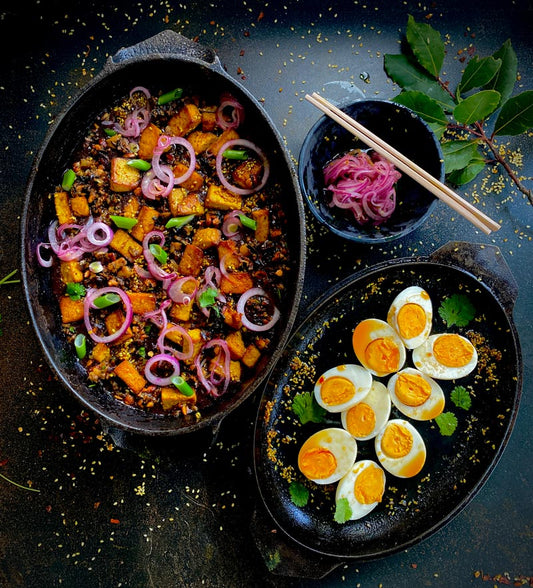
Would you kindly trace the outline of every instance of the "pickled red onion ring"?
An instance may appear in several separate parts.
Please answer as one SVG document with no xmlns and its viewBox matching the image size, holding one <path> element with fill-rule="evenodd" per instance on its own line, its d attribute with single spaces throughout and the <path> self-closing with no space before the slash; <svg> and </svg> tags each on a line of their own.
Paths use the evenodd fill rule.
<svg viewBox="0 0 533 588">
<path fill-rule="evenodd" d="M 246 316 L 246 304 L 251 298 L 256 296 L 270 299 L 265 291 L 261 288 L 251 288 L 242 294 L 237 303 L 236 308 L 237 312 L 241 314 L 241 323 L 247 328 L 252 331 L 259 332 L 268 330 L 272 328 L 280 318 L 280 310 L 275 306 L 271 318 L 267 323 L 260 325 L 251 322 Z"/>
<path fill-rule="evenodd" d="M 117 287 L 110 286 L 97 289 L 90 289 L 86 294 L 84 301 L 84 322 L 89 336 L 97 343 L 110 343 L 120 338 L 126 331 L 132 322 L 133 314 L 133 309 L 131 301 L 125 291 Z M 119 329 L 110 335 L 104 336 L 97 335 L 91 324 L 90 317 L 90 310 L 98 308 L 94 304 L 94 300 L 107 293 L 116 293 L 121 299 L 125 308 L 126 314 L 124 321 Z"/>
<path fill-rule="evenodd" d="M 217 153 L 216 160 L 216 169 L 219 180 L 227 190 L 239 195 L 248 195 L 256 192 L 263 188 L 267 181 L 270 169 L 269 163 L 263 151 L 256 145 L 250 141 L 242 139 L 234 139 L 224 143 Z M 263 166 L 263 175 L 261 180 L 258 185 L 253 188 L 249 189 L 240 188 L 229 183 L 227 179 L 224 176 L 222 169 L 223 153 L 235 145 L 241 146 L 255 152 L 259 157 Z"/>
<path fill-rule="evenodd" d="M 215 397 L 217 397 L 227 391 L 230 379 L 230 353 L 228 345 L 225 340 L 216 338 L 206 343 L 196 357 L 194 362 L 199 380 L 208 393 Z M 202 352 L 214 346 L 218 346 L 224 355 L 224 359 L 222 365 L 222 375 L 217 378 L 216 370 L 221 364 L 219 355 L 208 376 L 205 375 L 203 367 L 204 361 L 201 360 Z M 218 390 L 223 382 L 222 391 Z"/>
<path fill-rule="evenodd" d="M 152 164 L 152 168 L 159 180 L 168 182 L 169 186 L 179 185 L 188 180 L 192 175 L 195 169 L 196 163 L 196 157 L 194 149 L 189 141 L 182 137 L 176 136 L 171 136 L 163 134 L 159 136 L 157 144 L 153 151 Z M 186 172 L 182 175 L 176 178 L 172 170 L 170 170 L 173 179 L 169 179 L 169 172 L 161 168 L 165 167 L 160 164 L 160 157 L 164 151 L 173 145 L 180 145 L 186 148 L 189 155 L 189 166 Z"/>
<path fill-rule="evenodd" d="M 194 346 L 191 335 L 189 333 L 184 327 L 174 324 L 166 325 L 161 329 L 157 342 L 157 345 L 161 353 L 169 353 L 181 360 L 186 360 L 191 358 L 194 352 Z M 179 351 L 171 346 L 165 345 L 165 339 L 171 332 L 179 332 L 182 336 L 182 342 L 183 350 Z"/>
<path fill-rule="evenodd" d="M 219 127 L 225 130 L 231 128 L 238 128 L 244 120 L 245 111 L 243 106 L 238 101 L 238 100 L 231 95 L 227 93 L 221 96 L 221 102 L 216 112 L 216 122 Z M 223 113 L 231 108 L 230 120 L 227 120 Z"/>
<path fill-rule="evenodd" d="M 180 374 L 180 368 L 179 361 L 174 356 L 164 353 L 160 353 L 149 358 L 145 365 L 144 373 L 147 380 L 154 385 L 163 387 L 168 386 L 172 383 L 172 378 Z M 170 376 L 164 377 L 156 376 L 152 371 L 152 367 L 153 365 L 161 362 L 170 364 L 173 370 Z"/>
</svg>

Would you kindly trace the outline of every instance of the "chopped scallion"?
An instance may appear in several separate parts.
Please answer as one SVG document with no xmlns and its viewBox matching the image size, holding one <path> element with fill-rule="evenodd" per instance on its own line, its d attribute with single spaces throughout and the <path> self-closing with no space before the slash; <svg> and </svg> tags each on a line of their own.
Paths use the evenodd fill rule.
<svg viewBox="0 0 533 588">
<path fill-rule="evenodd" d="M 86 338 L 84 334 L 83 333 L 79 333 L 75 338 L 74 340 L 74 344 L 76 352 L 77 355 L 79 359 L 83 359 L 86 355 Z"/>
<path fill-rule="evenodd" d="M 108 128 L 107 128 L 103 130 L 107 136 L 112 137 L 116 135 L 118 133 L 112 129 Z"/>
<path fill-rule="evenodd" d="M 256 230 L 257 226 L 257 222 L 255 220 L 248 217 L 243 214 L 239 214 L 239 217 L 241 222 L 243 226 L 252 230 Z"/>
<path fill-rule="evenodd" d="M 226 149 L 223 153 L 223 157 L 227 159 L 240 160 L 247 160 L 249 156 L 247 151 L 245 150 Z"/>
<path fill-rule="evenodd" d="M 94 299 L 93 304 L 96 308 L 102 309 L 113 305 L 120 301 L 121 299 L 119 295 L 111 292 L 112 293 L 107 293 L 100 296 Z"/>
<path fill-rule="evenodd" d="M 162 95 L 158 98 L 158 104 L 161 105 L 167 104 L 167 103 L 172 101 L 173 100 L 178 99 L 182 96 L 183 90 L 182 88 L 177 88 L 173 90 Z"/>
<path fill-rule="evenodd" d="M 145 160 L 141 159 L 132 159 L 127 161 L 127 165 L 128 165 L 141 171 L 147 171 L 151 169 L 151 163 Z"/>
<path fill-rule="evenodd" d="M 77 176 L 73 170 L 69 168 L 64 172 L 62 180 L 61 187 L 65 190 L 70 190 L 72 187 Z"/>
<path fill-rule="evenodd" d="M 173 217 L 169 219 L 165 226 L 167 228 L 180 228 L 191 222 L 195 215 L 186 215 L 188 216 L 177 217 Z"/>
<path fill-rule="evenodd" d="M 152 254 L 161 264 L 165 264 L 168 258 L 168 254 L 167 253 L 159 244 L 153 243 L 149 245 L 149 249 Z"/>
<path fill-rule="evenodd" d="M 136 225 L 138 221 L 134 218 L 114 215 L 110 215 L 111 219 L 117 227 L 128 230 L 132 228 Z"/>
<path fill-rule="evenodd" d="M 100 261 L 90 262 L 89 267 L 90 271 L 94 273 L 98 273 L 102 272 L 104 268 L 102 263 Z"/>
<path fill-rule="evenodd" d="M 173 385 L 177 388 L 179 392 L 185 396 L 189 397 L 194 395 L 194 391 L 192 387 L 180 376 L 174 376 L 171 381 Z"/>
</svg>

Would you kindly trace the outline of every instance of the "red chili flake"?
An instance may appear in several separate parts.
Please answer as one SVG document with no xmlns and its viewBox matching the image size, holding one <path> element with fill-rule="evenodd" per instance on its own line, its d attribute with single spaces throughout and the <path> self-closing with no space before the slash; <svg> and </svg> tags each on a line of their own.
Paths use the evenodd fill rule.
<svg viewBox="0 0 533 588">
<path fill-rule="evenodd" d="M 95 502 L 93 506 L 93 507 L 95 510 L 99 508 L 100 504 L 100 502 Z"/>
<path fill-rule="evenodd" d="M 243 49 L 241 49 L 239 54 L 241 57 L 244 56 L 245 52 Z"/>
<path fill-rule="evenodd" d="M 120 524 L 120 520 L 119 519 L 111 518 L 110 521 L 110 523 L 115 524 Z"/>
<path fill-rule="evenodd" d="M 243 71 L 239 66 L 237 69 L 237 72 L 239 75 L 243 73 Z"/>
<path fill-rule="evenodd" d="M 0 461 L 0 467 L 4 467 L 6 464 L 7 466 L 7 464 L 9 460 L 6 458 Z"/>
<path fill-rule="evenodd" d="M 51 505 L 47 505 L 45 508 L 46 512 L 49 513 L 52 511 L 52 507 Z"/>
<path fill-rule="evenodd" d="M 411 566 L 411 568 L 416 569 L 417 569 L 417 563 L 412 563 Z"/>
<path fill-rule="evenodd" d="M 249 37 L 250 36 L 250 32 L 248 31 L 244 31 L 244 35 L 245 37 Z"/>
<path fill-rule="evenodd" d="M 257 21 L 259 22 L 260 21 L 264 18 L 264 13 L 262 10 L 259 14 Z"/>
</svg>

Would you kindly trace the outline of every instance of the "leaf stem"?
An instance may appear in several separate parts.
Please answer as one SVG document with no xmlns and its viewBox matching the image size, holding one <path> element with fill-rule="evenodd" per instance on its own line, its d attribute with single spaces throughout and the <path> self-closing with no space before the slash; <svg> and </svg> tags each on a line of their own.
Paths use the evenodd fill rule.
<svg viewBox="0 0 533 588">
<path fill-rule="evenodd" d="M 16 273 L 19 270 L 15 269 L 8 274 L 2 278 L 0 280 L 0 285 L 18 283 L 21 281 L 18 279 L 11 279 Z"/>
<path fill-rule="evenodd" d="M 40 492 L 40 490 L 26 486 L 21 485 L 15 482 L 7 477 L 1 473 L 0 474 L 0 478 L 1 478 L 19 488 L 25 490 L 35 492 Z"/>
</svg>

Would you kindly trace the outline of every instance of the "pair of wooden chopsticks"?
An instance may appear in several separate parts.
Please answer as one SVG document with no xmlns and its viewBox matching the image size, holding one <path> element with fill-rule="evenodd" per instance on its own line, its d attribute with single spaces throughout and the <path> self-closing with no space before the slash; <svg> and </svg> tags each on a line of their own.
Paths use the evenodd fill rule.
<svg viewBox="0 0 533 588">
<path fill-rule="evenodd" d="M 440 199 L 486 234 L 499 230 L 500 225 L 461 197 L 447 186 L 434 177 L 358 122 L 315 92 L 311 95 L 306 95 L 307 100 L 343 127 L 352 133 L 368 146 L 384 157 Z"/>
</svg>

